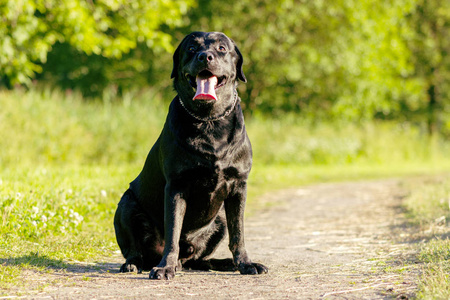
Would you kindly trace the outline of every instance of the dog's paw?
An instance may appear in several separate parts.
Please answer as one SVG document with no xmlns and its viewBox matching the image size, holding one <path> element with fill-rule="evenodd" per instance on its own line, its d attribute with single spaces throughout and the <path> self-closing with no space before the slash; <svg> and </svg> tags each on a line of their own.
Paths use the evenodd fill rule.
<svg viewBox="0 0 450 300">
<path fill-rule="evenodd" d="M 128 263 L 125 263 L 121 266 L 120 271 L 122 273 L 126 273 L 133 272 L 142 273 L 142 269 L 138 268 L 136 265 Z"/>
<path fill-rule="evenodd" d="M 238 268 L 241 274 L 250 275 L 259 274 L 263 274 L 268 273 L 268 268 L 265 266 L 261 264 L 257 263 L 247 263 L 249 264 L 241 263 Z"/>
<path fill-rule="evenodd" d="M 162 280 L 170 280 L 174 278 L 175 274 L 175 269 L 176 268 L 168 266 L 170 267 L 154 267 L 151 271 L 149 275 L 150 280 L 151 279 Z"/>
</svg>

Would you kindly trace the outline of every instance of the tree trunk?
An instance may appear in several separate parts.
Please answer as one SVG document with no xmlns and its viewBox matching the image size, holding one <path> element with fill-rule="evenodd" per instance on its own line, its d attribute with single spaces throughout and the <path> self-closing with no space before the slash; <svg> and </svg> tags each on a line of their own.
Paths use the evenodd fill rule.
<svg viewBox="0 0 450 300">
<path fill-rule="evenodd" d="M 427 91 L 428 97 L 428 106 L 427 115 L 428 113 L 427 120 L 428 134 L 431 136 L 437 133 L 437 103 L 436 86 L 432 83 L 431 83 Z"/>
</svg>

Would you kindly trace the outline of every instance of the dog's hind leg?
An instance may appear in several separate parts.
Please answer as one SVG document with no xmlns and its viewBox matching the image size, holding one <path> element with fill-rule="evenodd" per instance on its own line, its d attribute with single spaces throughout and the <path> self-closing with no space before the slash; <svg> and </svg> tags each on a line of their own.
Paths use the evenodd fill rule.
<svg viewBox="0 0 450 300">
<path fill-rule="evenodd" d="M 115 214 L 114 221 L 114 225 L 117 242 L 126 261 L 120 268 L 120 272 L 141 272 L 150 269 L 160 261 L 161 256 L 158 252 L 158 248 L 154 246 L 162 243 L 156 229 L 152 224 L 150 220 L 145 214 L 139 204 L 135 199 L 133 193 L 128 189 L 122 197 Z M 159 247 L 163 249 L 164 245 Z"/>
<path fill-rule="evenodd" d="M 127 190 L 122 197 L 115 214 L 114 221 L 114 226 L 116 235 L 116 239 L 123 255 L 126 261 L 120 268 L 120 272 L 142 272 L 143 264 L 143 260 L 140 242 L 136 238 L 132 223 L 137 213 L 137 207 L 138 203 L 135 201 L 131 191 Z"/>
</svg>

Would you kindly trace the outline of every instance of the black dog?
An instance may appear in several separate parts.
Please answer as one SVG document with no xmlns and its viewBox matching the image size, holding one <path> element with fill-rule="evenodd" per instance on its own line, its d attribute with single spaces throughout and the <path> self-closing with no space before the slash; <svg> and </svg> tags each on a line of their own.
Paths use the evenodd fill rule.
<svg viewBox="0 0 450 300">
<path fill-rule="evenodd" d="M 256 274 L 265 273 L 269 270 L 261 264 L 251 262 L 245 249 L 243 222 L 246 193 L 246 183 L 252 162 L 251 145 L 245 129 L 243 116 L 236 88 L 238 79 L 247 82 L 242 70 L 243 60 L 242 55 L 232 40 L 221 32 L 194 32 L 185 37 L 174 53 L 172 77 L 178 95 L 171 103 L 165 125 L 157 141 L 150 151 L 142 171 L 122 197 L 116 212 L 114 222 L 117 241 L 126 260 L 119 271 L 124 272 L 150 270 L 150 279 L 173 279 L 176 269 L 182 266 L 187 269 L 232 271 L 239 270 L 241 274 Z M 209 259 L 229 228 L 229 247 L 234 259 Z"/>
</svg>

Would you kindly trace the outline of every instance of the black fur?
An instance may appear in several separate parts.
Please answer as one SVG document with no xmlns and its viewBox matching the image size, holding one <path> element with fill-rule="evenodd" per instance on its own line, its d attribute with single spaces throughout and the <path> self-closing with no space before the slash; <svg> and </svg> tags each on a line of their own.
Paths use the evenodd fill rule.
<svg viewBox="0 0 450 300">
<path fill-rule="evenodd" d="M 242 68 L 243 58 L 233 41 L 222 33 L 193 32 L 184 38 L 174 53 L 172 77 L 178 94 L 171 103 L 165 125 L 157 141 L 149 153 L 143 169 L 124 194 L 118 206 L 114 221 L 117 241 L 126 261 L 119 271 L 123 272 L 149 270 L 151 279 L 171 279 L 181 265 L 188 269 L 233 271 L 238 270 L 243 274 L 253 274 L 266 273 L 268 269 L 263 265 L 251 262 L 246 252 L 244 241 L 243 220 L 248 176 L 252 162 L 251 145 L 245 130 L 244 120 L 236 90 L 237 80 L 246 81 Z M 195 89 L 189 79 L 206 70 L 221 79 L 224 84 L 216 89 L 217 100 L 193 100 Z M 234 259 L 219 260 L 210 258 L 225 235 L 227 229 L 229 234 L 229 246 Z"/>
</svg>

